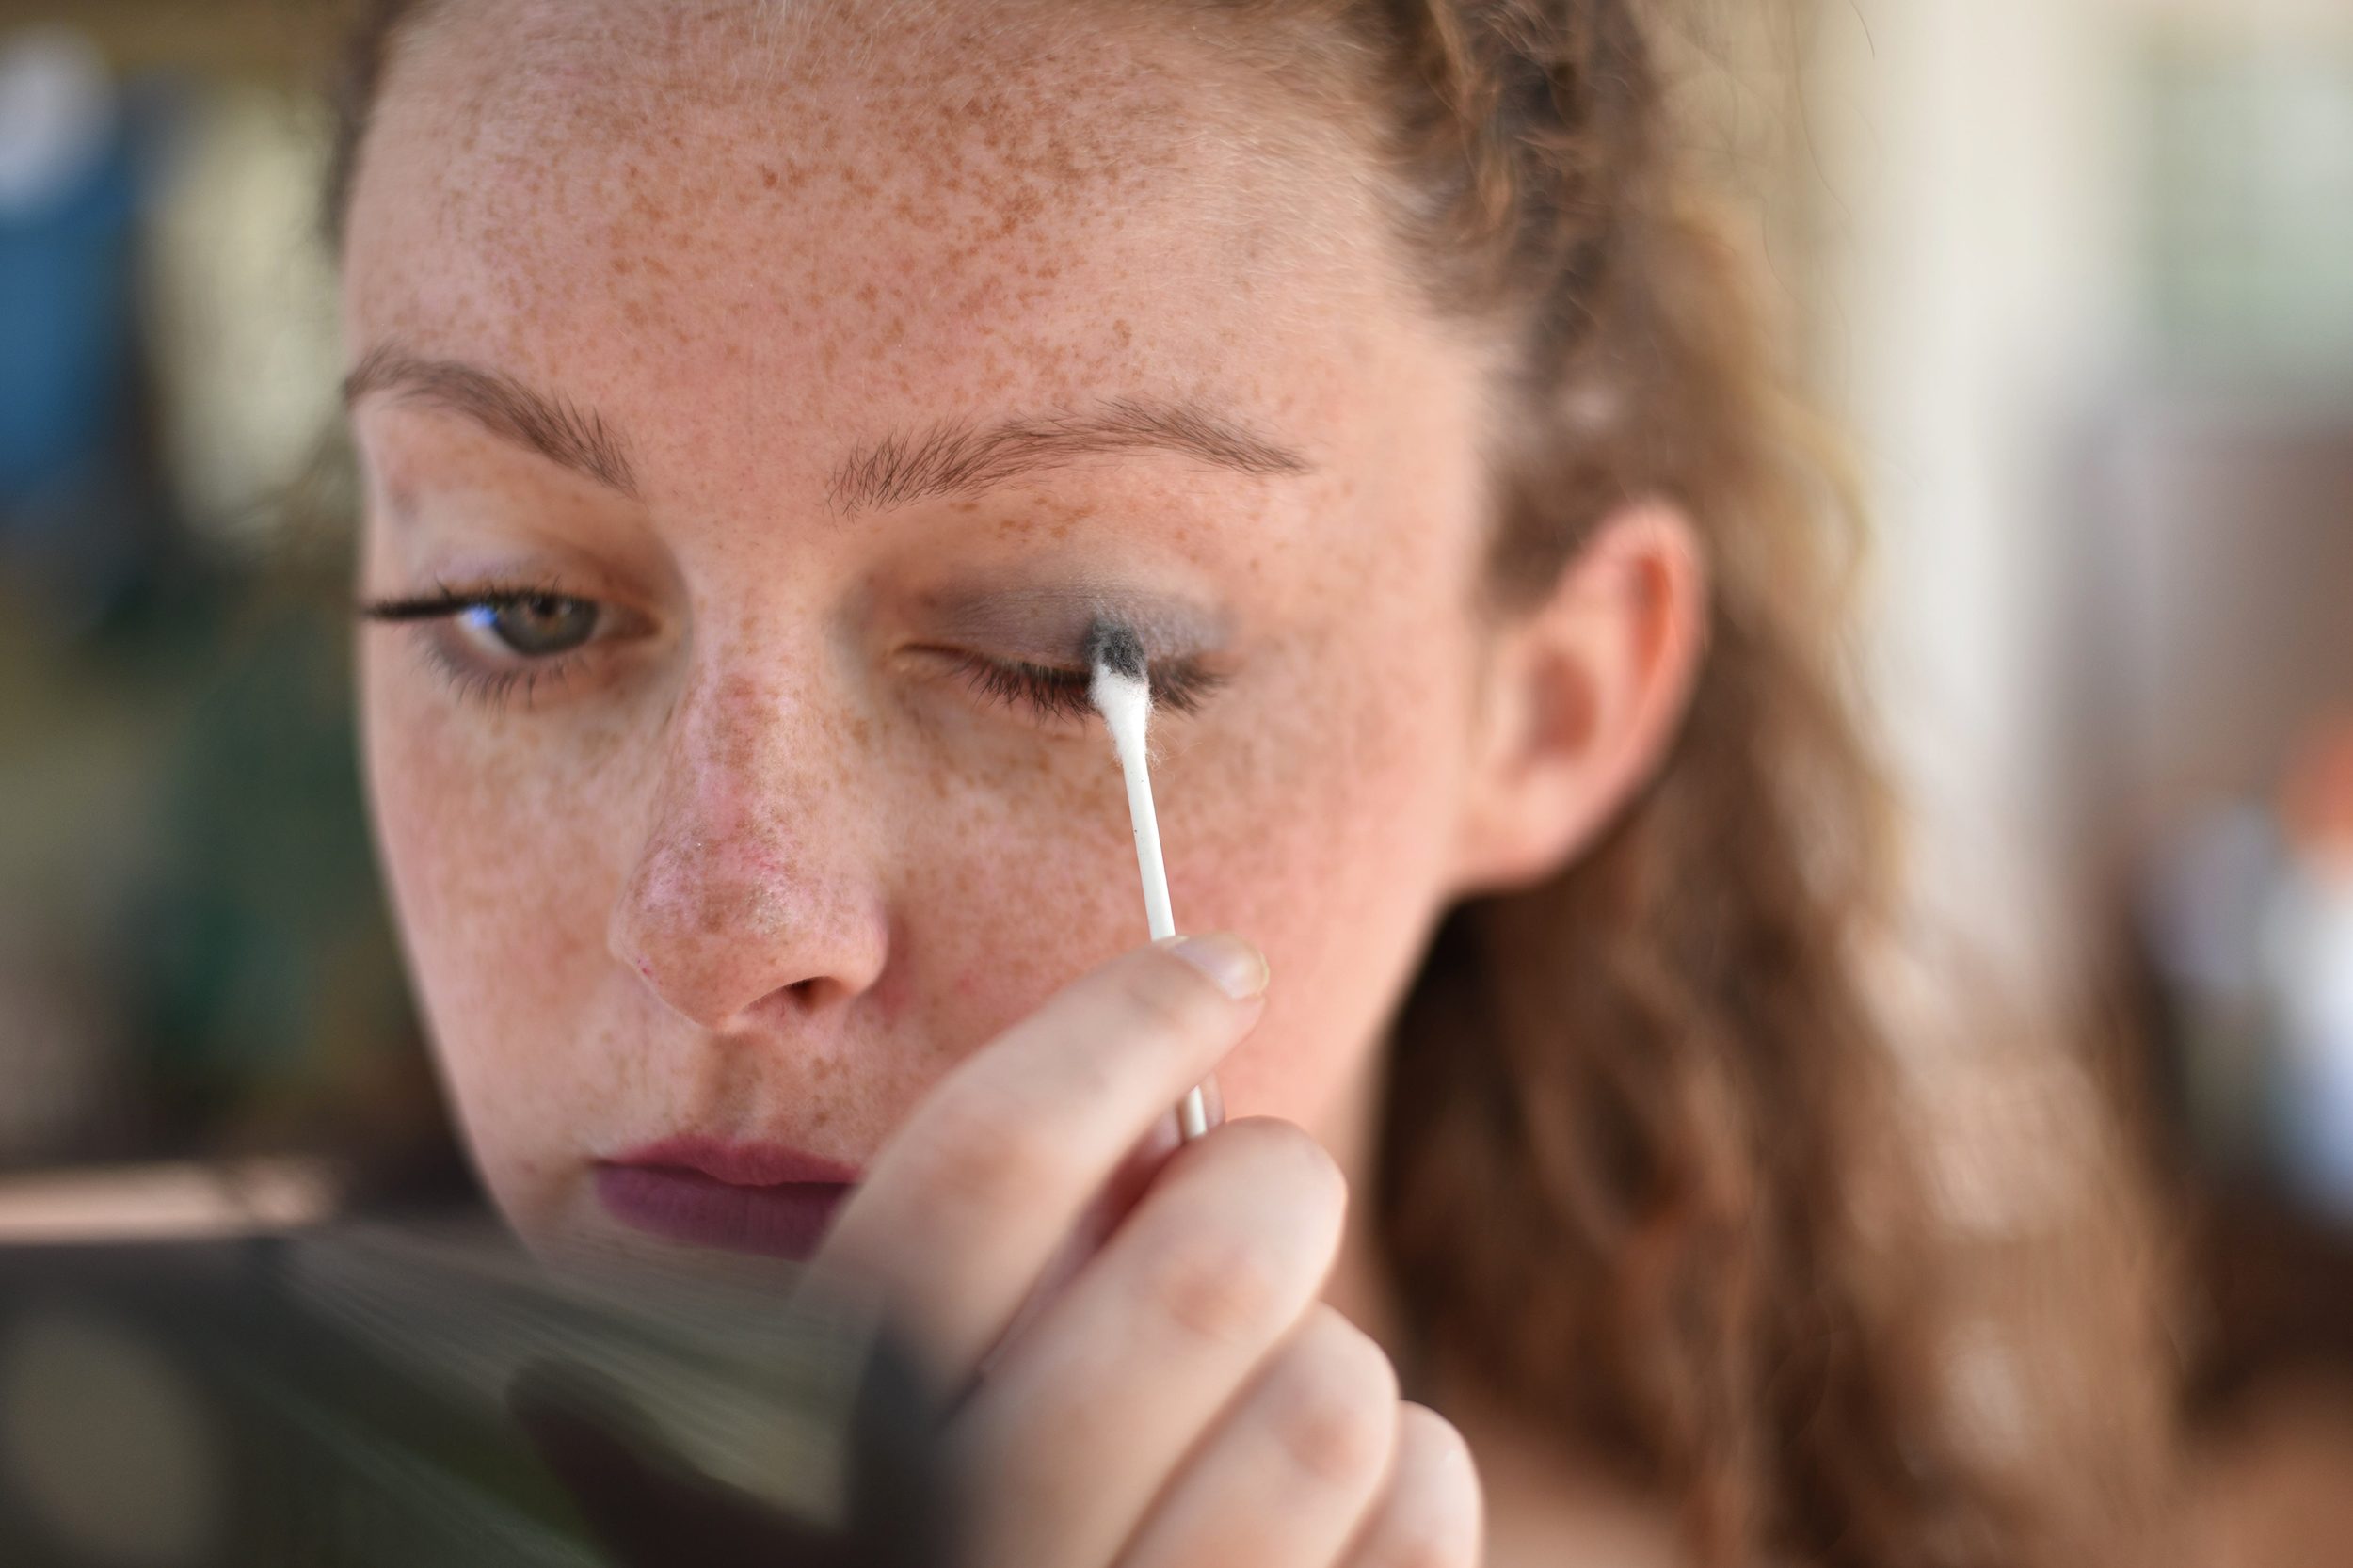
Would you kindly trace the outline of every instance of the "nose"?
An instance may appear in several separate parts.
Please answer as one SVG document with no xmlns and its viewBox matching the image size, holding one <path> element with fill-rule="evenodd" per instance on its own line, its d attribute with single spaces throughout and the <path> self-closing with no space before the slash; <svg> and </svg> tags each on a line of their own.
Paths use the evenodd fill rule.
<svg viewBox="0 0 2353 1568">
<path fill-rule="evenodd" d="M 888 916 L 863 846 L 870 840 L 849 783 L 861 770 L 838 753 L 850 730 L 747 677 L 712 680 L 682 696 L 667 725 L 666 748 L 643 843 L 609 921 L 608 945 L 672 1011 L 708 1032 L 726 1032 L 841 1006 L 872 987 L 888 959 Z"/>
</svg>

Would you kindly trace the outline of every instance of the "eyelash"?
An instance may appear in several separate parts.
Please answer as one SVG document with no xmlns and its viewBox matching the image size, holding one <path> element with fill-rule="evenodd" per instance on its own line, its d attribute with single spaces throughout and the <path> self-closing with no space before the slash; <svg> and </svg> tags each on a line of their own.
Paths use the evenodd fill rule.
<svg viewBox="0 0 2353 1568">
<path fill-rule="evenodd" d="M 500 708 L 517 700 L 529 709 L 536 693 L 544 685 L 563 679 L 574 671 L 580 648 L 536 659 L 516 652 L 517 664 L 492 669 L 460 655 L 440 635 L 427 636 L 424 651 L 436 672 L 448 680 L 460 698 Z M 390 624 L 446 622 L 470 610 L 510 608 L 536 600 L 553 600 L 585 603 L 595 602 L 552 585 L 494 584 L 461 590 L 439 583 L 431 595 L 364 601 L 358 608 L 361 618 Z"/>
<path fill-rule="evenodd" d="M 1045 719 L 1077 719 L 1092 716 L 1091 673 L 1021 661 L 1000 661 L 969 653 L 951 652 L 955 670 L 977 693 L 1010 706 L 1024 707 Z M 1191 660 L 1179 659 L 1152 668 L 1148 674 L 1155 709 L 1190 715 L 1225 679 Z"/>
<path fill-rule="evenodd" d="M 962 651 L 944 650 L 958 674 L 981 696 L 1051 721 L 1092 716 L 1091 673 L 1026 662 L 999 660 Z M 526 708 L 541 684 L 565 678 L 577 662 L 577 650 L 536 659 L 517 652 L 515 664 L 495 670 L 463 658 L 438 636 L 426 639 L 428 660 L 463 698 L 499 706 L 520 697 Z M 553 586 L 498 584 L 461 590 L 439 584 L 432 595 L 365 601 L 358 609 L 363 618 L 391 624 L 445 622 L 472 609 L 500 609 L 547 600 L 592 602 Z M 1193 713 L 1225 679 L 1188 658 L 1155 665 L 1149 673 L 1155 708 L 1181 714 Z"/>
<path fill-rule="evenodd" d="M 544 682 L 564 679 L 574 661 L 568 654 L 502 670 L 490 670 L 469 664 L 437 641 L 427 644 L 427 658 L 462 698 L 498 708 L 518 701 L 527 710 L 532 707 L 536 693 Z"/>
</svg>

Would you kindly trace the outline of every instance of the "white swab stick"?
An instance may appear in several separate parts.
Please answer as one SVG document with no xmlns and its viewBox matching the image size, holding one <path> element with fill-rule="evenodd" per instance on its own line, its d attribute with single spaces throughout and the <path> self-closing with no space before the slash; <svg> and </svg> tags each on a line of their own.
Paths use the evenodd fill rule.
<svg viewBox="0 0 2353 1568">
<path fill-rule="evenodd" d="M 1093 670 L 1089 695 L 1111 732 L 1124 777 L 1150 936 L 1156 941 L 1176 935 L 1149 776 L 1147 739 L 1151 700 L 1146 664 L 1140 640 L 1128 627 L 1108 623 L 1097 626 L 1089 642 Z M 1178 1110 L 1180 1137 L 1189 1142 L 1208 1131 L 1206 1102 L 1201 1086 L 1189 1090 Z"/>
<path fill-rule="evenodd" d="M 1140 713 L 1135 723 L 1112 723 L 1114 742 L 1122 765 L 1150 936 L 1155 941 L 1176 935 L 1176 931 L 1149 774 L 1143 718 Z"/>
</svg>

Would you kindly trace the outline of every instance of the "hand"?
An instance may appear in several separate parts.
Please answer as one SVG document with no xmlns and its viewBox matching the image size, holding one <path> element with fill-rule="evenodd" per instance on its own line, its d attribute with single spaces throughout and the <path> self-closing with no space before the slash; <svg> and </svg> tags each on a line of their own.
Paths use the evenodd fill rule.
<svg viewBox="0 0 2353 1568">
<path fill-rule="evenodd" d="M 1317 1299 L 1340 1240 L 1346 1185 L 1330 1157 L 1296 1126 L 1262 1118 L 1226 1124 L 1174 1153 L 1110 1236 L 1054 1293 L 1025 1309 L 1091 1206 L 1174 1103 L 1251 1030 L 1261 1010 L 1265 963 L 1241 939 L 1223 936 L 1133 952 L 1080 981 L 952 1071 L 881 1154 L 815 1260 L 818 1271 L 855 1278 L 931 1355 L 935 1368 L 964 1393 L 945 1434 L 975 1512 L 967 1560 L 979 1568 L 1442 1568 L 1477 1562 L 1481 1502 L 1469 1455 L 1458 1433 L 1432 1411 L 1400 1401 L 1394 1369 L 1374 1342 Z"/>
</svg>

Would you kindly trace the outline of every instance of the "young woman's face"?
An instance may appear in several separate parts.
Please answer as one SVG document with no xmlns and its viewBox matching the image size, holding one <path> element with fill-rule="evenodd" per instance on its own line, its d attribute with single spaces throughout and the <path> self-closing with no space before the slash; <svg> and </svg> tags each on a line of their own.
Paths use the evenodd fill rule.
<svg viewBox="0 0 2353 1568">
<path fill-rule="evenodd" d="M 368 499 L 362 591 L 376 600 L 514 588 L 551 598 L 364 633 L 365 749 L 382 847 L 415 977 L 470 1141 L 500 1205 L 528 1235 L 664 1227 L 600 1202 L 600 1163 L 682 1148 L 792 1149 L 856 1168 L 945 1070 L 1080 972 L 1145 936 L 1128 820 L 1116 763 L 1099 725 L 1024 670 L 1075 671 L 1091 620 L 1107 610 L 1131 620 L 1186 711 L 1156 715 L 1154 781 L 1179 925 L 1243 932 L 1268 952 L 1274 979 L 1266 1020 L 1222 1077 L 1230 1112 L 1289 1116 L 1355 1154 L 1376 1038 L 1451 888 L 1472 736 L 1482 533 L 1475 355 L 1415 308 L 1354 158 L 1278 95 L 1168 31 L 969 5 L 840 11 L 461 0 L 417 34 L 389 76 L 348 215 L 346 313 Z"/>
</svg>

